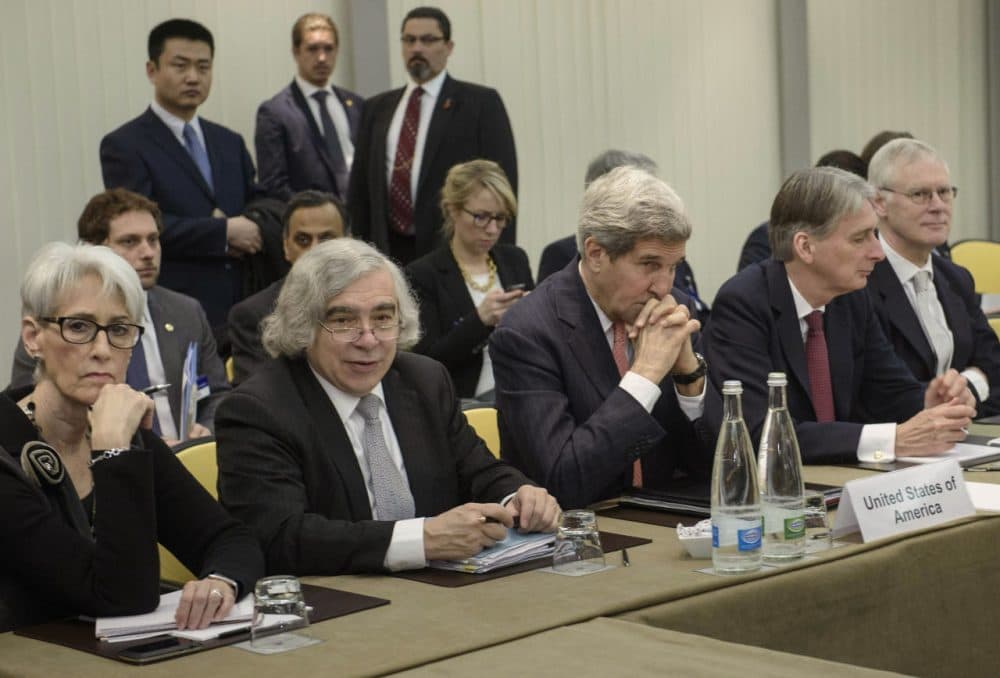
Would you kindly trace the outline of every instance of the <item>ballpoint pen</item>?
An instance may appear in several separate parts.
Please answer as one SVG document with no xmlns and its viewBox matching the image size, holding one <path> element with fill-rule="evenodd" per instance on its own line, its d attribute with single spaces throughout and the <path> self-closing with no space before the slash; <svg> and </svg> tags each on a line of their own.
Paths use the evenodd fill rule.
<svg viewBox="0 0 1000 678">
<path fill-rule="evenodd" d="M 172 384 L 166 383 L 152 385 L 146 388 L 142 389 L 141 393 L 148 395 L 152 395 L 159 392 L 164 391 L 170 388 Z"/>
<path fill-rule="evenodd" d="M 623 547 L 622 552 L 622 563 L 625 568 L 630 567 L 630 560 L 627 549 Z"/>
</svg>

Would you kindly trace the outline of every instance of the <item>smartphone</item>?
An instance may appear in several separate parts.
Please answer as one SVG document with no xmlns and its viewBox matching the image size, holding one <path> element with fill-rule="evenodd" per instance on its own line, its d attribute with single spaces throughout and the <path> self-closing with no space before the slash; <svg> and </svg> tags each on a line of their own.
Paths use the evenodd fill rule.
<svg viewBox="0 0 1000 678">
<path fill-rule="evenodd" d="M 518 290 L 524 290 L 527 284 L 523 283 L 516 283 L 505 288 L 505 292 L 510 292 Z"/>
<path fill-rule="evenodd" d="M 129 647 L 118 653 L 118 657 L 131 663 L 142 664 L 160 660 L 168 657 L 187 652 L 199 647 L 200 644 L 190 640 L 172 637 L 165 637 Z"/>
</svg>

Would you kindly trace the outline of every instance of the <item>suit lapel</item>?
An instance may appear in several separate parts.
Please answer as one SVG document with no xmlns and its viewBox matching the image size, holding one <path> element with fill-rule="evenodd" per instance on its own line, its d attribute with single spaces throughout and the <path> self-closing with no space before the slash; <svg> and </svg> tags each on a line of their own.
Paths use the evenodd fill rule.
<svg viewBox="0 0 1000 678">
<path fill-rule="evenodd" d="M 151 319 L 154 326 L 161 362 L 163 366 L 165 378 L 169 381 L 172 375 L 182 375 L 181 351 L 174 333 L 174 326 L 170 317 L 163 307 L 161 295 L 155 286 L 149 290 L 147 295 Z M 171 414 L 178 429 L 181 421 L 180 415 L 182 388 L 182 383 L 172 384 L 168 392 L 168 398 Z M 167 329 L 168 324 L 171 329 Z"/>
<path fill-rule="evenodd" d="M 346 90 L 333 86 L 333 91 L 343 106 L 348 120 L 351 140 L 356 140 L 358 128 L 360 121 L 360 107 L 354 97 L 349 94 Z"/>
<path fill-rule="evenodd" d="M 602 398 L 606 397 L 617 385 L 621 378 L 616 367 L 607 338 L 602 329 L 596 312 L 580 276 L 572 262 L 573 270 L 565 269 L 554 282 L 564 288 L 552 295 L 556 300 L 556 315 L 564 327 L 566 339 L 579 366 L 580 373 L 586 375 Z"/>
<path fill-rule="evenodd" d="M 326 143 L 317 125 L 308 102 L 294 79 L 290 86 L 290 90 L 294 104 L 307 123 L 313 143 L 334 186 L 336 186 L 336 181 L 331 159 L 329 155 Z"/>
<path fill-rule="evenodd" d="M 780 345 L 790 372 L 790 377 L 796 379 L 806 394 L 810 394 L 810 388 L 801 329 L 786 271 L 783 263 L 771 260 L 766 266 L 769 300 L 775 317 Z"/>
<path fill-rule="evenodd" d="M 965 365 L 968 361 L 969 357 L 968 353 L 973 344 L 971 326 L 972 320 L 964 311 L 964 302 L 951 286 L 951 279 L 937 262 L 937 255 L 932 255 L 935 275 L 934 282 L 938 297 L 945 315 L 947 324 L 953 335 L 953 346 L 952 365 Z M 936 362 L 931 369 L 932 373 L 936 372 L 937 367 Z"/>
<path fill-rule="evenodd" d="M 451 127 L 455 111 L 459 108 L 461 102 L 456 97 L 456 88 L 453 79 L 446 75 L 438 96 L 430 122 L 421 159 L 421 173 L 418 181 L 417 192 L 418 196 L 422 194 L 428 171 L 434 157 L 448 131 Z M 434 187 L 433 195 L 436 195 L 439 187 Z"/>
<path fill-rule="evenodd" d="M 378 168 L 376 173 L 377 185 L 381 187 L 382 202 L 386 209 L 388 205 L 388 188 L 385 161 L 387 150 L 387 135 L 393 116 L 405 89 L 405 87 L 394 92 L 387 98 L 372 125 L 373 129 L 373 150 L 369 156 L 377 161 L 374 166 Z M 373 218 L 384 219 L 375 215 L 381 214 L 383 210 L 373 210 Z"/>
<path fill-rule="evenodd" d="M 453 310 L 452 314 L 455 318 L 459 318 L 471 312 L 475 311 L 475 307 L 469 294 L 459 268 L 447 246 L 436 249 L 433 258 L 433 263 L 436 270 L 441 284 L 448 297 L 448 306 Z"/>
<path fill-rule="evenodd" d="M 149 107 L 143 117 L 142 123 L 146 128 L 150 139 L 156 144 L 185 172 L 194 180 L 205 194 L 214 201 L 214 194 L 208 186 L 194 162 L 186 150 L 163 121 Z M 216 174 L 216 168 L 220 162 L 213 153 L 213 144 L 209 136 L 208 126 L 202 121 L 202 131 L 205 136 L 206 145 L 213 174 L 213 181 L 217 181 Z"/>
<path fill-rule="evenodd" d="M 846 421 L 850 419 L 851 408 L 853 372 L 852 338 L 854 331 L 852 318 L 846 303 L 842 303 L 843 297 L 832 300 L 827 306 L 824 313 L 824 332 L 826 336 L 836 420 Z"/>
<path fill-rule="evenodd" d="M 875 264 L 870 283 L 877 292 L 889 321 L 896 330 L 913 348 L 915 353 L 925 365 L 929 373 L 934 374 L 937 368 L 935 355 L 925 335 L 915 311 L 891 265 L 886 260 Z"/>
<path fill-rule="evenodd" d="M 421 410 L 422 396 L 413 387 L 403 381 L 394 363 L 383 379 L 382 384 L 389 416 L 395 431 L 406 432 L 405 436 L 397 436 L 406 472 L 409 487 L 413 496 L 416 517 L 426 516 L 432 504 L 435 472 L 440 470 L 435 467 L 441 462 L 433 457 L 432 452 L 435 448 L 435 440 L 428 436 L 429 427 L 426 414 Z"/>
</svg>

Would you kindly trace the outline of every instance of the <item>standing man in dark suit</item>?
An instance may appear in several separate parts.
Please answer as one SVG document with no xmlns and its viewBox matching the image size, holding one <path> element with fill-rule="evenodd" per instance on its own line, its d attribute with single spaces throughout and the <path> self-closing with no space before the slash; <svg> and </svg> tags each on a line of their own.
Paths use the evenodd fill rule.
<svg viewBox="0 0 1000 678">
<path fill-rule="evenodd" d="M 346 211 L 342 204 L 330 194 L 309 190 L 293 195 L 283 217 L 283 249 L 285 258 L 291 266 L 306 252 L 319 243 L 346 235 Z M 262 346 L 260 324 L 273 310 L 284 281 L 284 277 L 264 289 L 233 306 L 228 317 L 228 329 L 232 347 L 234 385 L 243 382 L 270 358 Z"/>
<path fill-rule="evenodd" d="M 508 310 L 489 340 L 494 370 L 502 456 L 550 489 L 564 506 L 575 508 L 616 496 L 631 487 L 666 488 L 688 476 L 706 476 L 712 464 L 709 448 L 716 432 L 700 428 L 706 385 L 704 360 L 695 350 L 700 322 L 692 319 L 687 297 L 673 286 L 676 264 L 683 259 L 691 228 L 681 200 L 665 182 L 640 169 L 626 165 L 594 181 L 585 192 L 577 238 L 582 255 Z"/>
<path fill-rule="evenodd" d="M 197 300 L 157 285 L 161 259 L 160 236 L 162 225 L 159 208 L 145 197 L 123 189 L 113 189 L 94 196 L 85 207 L 78 221 L 78 236 L 81 242 L 109 247 L 128 262 L 136 271 L 146 295 L 143 336 L 133 352 L 126 377 L 126 382 L 136 390 L 159 384 L 170 384 L 169 388 L 152 395 L 156 409 L 154 430 L 171 446 L 180 440 L 182 371 L 189 344 L 194 341 L 198 348 L 197 374 L 205 379 L 206 384 L 199 394 L 196 421 L 191 424 L 187 433 L 188 439 L 212 435 L 215 410 L 221 399 L 230 389 L 207 318 Z M 32 384 L 34 364 L 20 342 L 15 352 L 11 378 L 12 388 Z"/>
<path fill-rule="evenodd" d="M 438 244 L 442 219 L 437 197 L 451 166 L 477 158 L 493 160 L 502 167 L 516 195 L 517 187 L 516 153 L 511 127 L 501 98 L 494 89 L 452 79 L 444 69 L 453 48 L 450 20 L 441 10 L 430 6 L 412 9 L 402 21 L 401 38 L 403 60 L 411 79 L 406 87 L 379 94 L 367 102 L 356 147 L 348 204 L 354 236 L 368 241 L 403 265 L 431 251 Z M 505 230 L 500 242 L 515 243 L 515 226 L 512 222 Z"/>
<path fill-rule="evenodd" d="M 503 537 L 518 517 L 521 531 L 554 530 L 558 519 L 559 505 L 544 489 L 532 485 L 521 473 L 492 456 L 462 415 L 446 369 L 434 360 L 396 348 L 412 347 L 420 333 L 416 303 L 399 269 L 373 247 L 348 237 L 320 244 L 298 261 L 286 278 L 274 313 L 265 321 L 264 344 L 275 359 L 232 393 L 221 406 L 217 418 L 220 499 L 233 516 L 250 526 L 262 543 L 269 573 L 334 574 L 422 568 L 428 560 L 469 557 Z"/>
<path fill-rule="evenodd" d="M 865 288 L 870 272 L 884 256 L 875 231 L 878 221 L 872 202 L 877 193 L 864 179 L 836 168 L 824 167 L 797 171 L 786 180 L 772 206 L 769 230 L 772 258 L 749 266 L 725 284 L 717 294 L 706 338 L 711 380 L 720 389 L 724 380 L 737 379 L 743 383 L 743 413 L 753 440 L 758 441 L 768 405 L 767 374 L 778 370 L 788 376 L 787 398 L 804 462 L 821 464 L 892 461 L 897 456 L 931 455 L 942 452 L 965 437 L 964 428 L 975 414 L 975 401 L 963 377 L 951 369 L 922 387 L 898 358 L 883 333 Z M 713 396 L 706 405 L 706 417 L 717 431 L 722 417 L 721 399 Z"/>
<path fill-rule="evenodd" d="M 319 190 L 346 200 L 351 165 L 354 157 L 354 146 L 364 102 L 359 95 L 330 84 L 339 48 L 339 33 L 333 20 L 325 14 L 311 13 L 298 18 L 292 29 L 292 53 L 297 65 L 297 72 L 291 84 L 260 106 L 257 113 L 255 136 L 256 155 L 262 188 L 271 196 L 287 202 L 294 193 L 306 190 Z"/>
<path fill-rule="evenodd" d="M 163 265 L 160 281 L 163 286 L 192 296 L 200 301 L 213 327 L 223 326 L 228 310 L 241 296 L 241 258 L 261 250 L 261 234 L 258 225 L 241 214 L 254 193 L 254 167 L 241 137 L 233 131 L 198 117 L 197 109 L 208 97 L 211 85 L 214 50 L 213 36 L 203 25 L 184 19 L 171 19 L 156 26 L 149 34 L 147 76 L 154 88 L 154 100 L 143 114 L 103 137 L 99 154 L 106 188 L 123 187 L 143 195 L 157 203 L 163 214 Z"/>
<path fill-rule="evenodd" d="M 974 283 L 970 272 L 933 252 L 947 241 L 957 188 L 952 185 L 948 166 L 935 150 L 926 143 L 912 139 L 897 139 L 884 146 L 874 155 L 869 170 L 871 183 L 880 191 L 874 204 L 879 220 L 879 239 L 887 258 L 876 265 L 868 284 L 868 289 L 885 333 L 896 352 L 919 381 L 927 382 L 951 368 L 958 370 L 968 381 L 979 403 L 978 414 L 983 417 L 1000 413 L 1000 343 L 977 302 Z"/>
</svg>

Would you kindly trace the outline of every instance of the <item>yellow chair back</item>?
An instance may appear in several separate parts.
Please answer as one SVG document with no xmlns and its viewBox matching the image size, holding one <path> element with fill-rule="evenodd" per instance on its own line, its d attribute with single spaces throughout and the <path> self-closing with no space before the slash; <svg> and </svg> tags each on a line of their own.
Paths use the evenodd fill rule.
<svg viewBox="0 0 1000 678">
<path fill-rule="evenodd" d="M 217 499 L 217 482 L 218 472 L 216 460 L 216 443 L 213 439 L 205 442 L 198 443 L 184 449 L 177 453 L 177 458 L 212 496 Z M 161 580 L 180 585 L 190 580 L 195 579 L 196 575 L 189 570 L 169 551 L 159 544 L 160 562 L 160 576 Z"/>
<path fill-rule="evenodd" d="M 1000 318 L 990 318 L 989 323 L 992 328 L 1000 339 Z"/>
<path fill-rule="evenodd" d="M 496 409 L 492 407 L 485 407 L 465 410 L 464 413 L 469 423 L 484 442 L 494 457 L 500 458 L 500 443 Z"/>
<path fill-rule="evenodd" d="M 976 291 L 981 294 L 1000 294 L 1000 243 L 982 240 L 963 240 L 951 247 L 951 258 L 957 264 L 969 270 L 974 276 Z"/>
<path fill-rule="evenodd" d="M 234 362 L 231 356 L 225 360 L 225 369 L 227 381 L 231 384 L 234 382 Z"/>
</svg>

